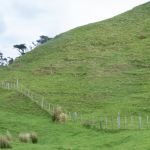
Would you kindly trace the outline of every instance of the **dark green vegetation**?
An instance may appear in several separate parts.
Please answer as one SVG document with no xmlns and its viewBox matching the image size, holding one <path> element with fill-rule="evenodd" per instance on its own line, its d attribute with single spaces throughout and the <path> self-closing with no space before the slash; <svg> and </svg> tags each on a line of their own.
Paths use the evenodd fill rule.
<svg viewBox="0 0 150 150">
<path fill-rule="evenodd" d="M 64 110 L 75 112 L 73 111 L 81 112 L 85 115 L 96 116 L 99 120 L 99 116 L 117 116 L 118 112 L 123 116 L 132 116 L 136 117 L 141 116 L 145 117 L 150 114 L 150 70 L 150 18 L 150 1 L 146 4 L 136 7 L 129 11 L 107 20 L 79 27 L 59 35 L 42 45 L 27 53 L 7 68 L 0 68 L 0 79 L 4 81 L 15 82 L 18 78 L 20 84 L 29 89 L 38 95 L 43 95 L 46 101 L 55 105 L 59 104 Z M 15 100 L 11 105 L 7 102 L 2 111 L 0 116 L 4 118 L 5 126 L 8 124 L 9 130 L 16 134 L 25 130 L 35 130 L 41 139 L 38 144 L 27 147 L 34 146 L 44 150 L 48 147 L 52 149 L 70 149 L 68 148 L 79 149 L 146 149 L 150 148 L 149 141 L 149 131 L 142 131 L 140 132 L 136 130 L 132 131 L 128 130 L 117 133 L 117 131 L 101 132 L 97 131 L 98 125 L 96 129 L 87 129 L 78 124 L 68 123 L 62 125 L 54 124 L 48 116 L 46 112 L 41 110 L 36 107 L 33 109 L 33 105 L 27 101 L 25 96 L 23 102 L 15 105 Z M 9 93 L 2 90 L 3 95 L 1 100 L 4 104 Z M 24 123 L 13 126 L 7 122 L 18 122 L 18 117 Z M 6 132 L 6 128 L 0 127 L 1 133 Z M 10 113 L 17 111 L 17 116 Z M 8 120 L 6 116 L 12 117 Z M 17 106 L 24 107 L 21 109 Z M 17 147 L 23 146 L 19 144 Z M 32 106 L 27 107 L 28 104 Z M 146 129 L 146 120 L 145 127 Z"/>
</svg>

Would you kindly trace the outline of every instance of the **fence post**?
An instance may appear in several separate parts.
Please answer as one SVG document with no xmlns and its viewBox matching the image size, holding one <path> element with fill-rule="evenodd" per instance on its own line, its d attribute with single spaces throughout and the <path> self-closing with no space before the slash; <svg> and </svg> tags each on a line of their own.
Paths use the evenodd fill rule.
<svg viewBox="0 0 150 150">
<path fill-rule="evenodd" d="M 112 130 L 113 128 L 113 116 L 112 118 Z"/>
<path fill-rule="evenodd" d="M 50 111 L 50 103 L 49 105 L 49 113 Z"/>
<path fill-rule="evenodd" d="M 81 124 L 82 122 L 82 112 L 81 114 Z"/>
<path fill-rule="evenodd" d="M 9 89 L 9 81 L 8 83 L 8 91 Z"/>
<path fill-rule="evenodd" d="M 125 130 L 126 128 L 126 115 L 125 117 Z"/>
<path fill-rule="evenodd" d="M 148 129 L 148 115 L 147 117 L 147 131 Z"/>
<path fill-rule="evenodd" d="M 141 130 L 141 118 L 139 116 L 139 130 Z"/>
<path fill-rule="evenodd" d="M 102 119 L 100 117 L 100 128 L 102 131 Z"/>
<path fill-rule="evenodd" d="M 14 90 L 15 88 L 15 81 L 14 83 Z"/>
<path fill-rule="evenodd" d="M 44 97 L 42 97 L 42 104 L 41 108 L 43 108 L 43 105 Z"/>
<path fill-rule="evenodd" d="M 3 86 L 3 80 L 2 82 L 2 88 Z"/>
<path fill-rule="evenodd" d="M 53 114 L 54 112 L 54 106 L 53 108 Z"/>
<path fill-rule="evenodd" d="M 17 81 L 17 92 L 18 90 L 18 85 L 19 87 L 18 82 L 18 78 Z"/>
<path fill-rule="evenodd" d="M 133 119 L 131 115 L 131 126 L 133 130 Z"/>
<path fill-rule="evenodd" d="M 93 127 L 94 125 L 94 115 L 93 117 Z"/>
<path fill-rule="evenodd" d="M 107 116 L 106 118 L 106 130 L 107 128 Z"/>
<path fill-rule="evenodd" d="M 11 84 L 11 91 L 12 89 L 12 82 Z"/>
<path fill-rule="evenodd" d="M 74 121 L 76 124 L 76 113 L 75 111 Z"/>
<path fill-rule="evenodd" d="M 117 117 L 118 126 L 118 130 L 120 130 L 120 117 Z"/>
</svg>

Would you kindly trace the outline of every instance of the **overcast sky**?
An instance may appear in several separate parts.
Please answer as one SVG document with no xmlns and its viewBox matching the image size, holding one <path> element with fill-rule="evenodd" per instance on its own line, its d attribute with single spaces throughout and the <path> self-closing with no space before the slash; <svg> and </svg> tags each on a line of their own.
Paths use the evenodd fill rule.
<svg viewBox="0 0 150 150">
<path fill-rule="evenodd" d="M 20 55 L 17 50 L 13 49 L 13 45 L 20 44 L 26 44 L 27 47 L 32 46 L 32 41 L 38 40 L 40 35 L 45 35 L 51 37 L 53 37 L 63 32 L 65 32 L 76 27 L 91 23 L 96 22 L 107 19 L 129 10 L 141 4 L 148 2 L 148 0 L 124 0 L 126 1 L 120 0 L 0 0 L 0 50 L 4 55 L 4 57 L 12 57 L 14 58 Z"/>
</svg>

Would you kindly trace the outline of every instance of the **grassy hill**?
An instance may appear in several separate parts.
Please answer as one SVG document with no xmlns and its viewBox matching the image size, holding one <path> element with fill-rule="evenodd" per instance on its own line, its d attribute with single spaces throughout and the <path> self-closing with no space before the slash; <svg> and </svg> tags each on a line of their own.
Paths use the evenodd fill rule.
<svg viewBox="0 0 150 150">
<path fill-rule="evenodd" d="M 7 82 L 16 82 L 16 79 L 19 79 L 19 84 L 29 89 L 38 96 L 44 96 L 45 100 L 55 106 L 59 104 L 63 109 L 72 112 L 76 111 L 83 114 L 83 120 L 87 119 L 87 115 L 94 116 L 97 121 L 96 128 L 88 129 L 83 128 L 80 124 L 74 124 L 72 121 L 62 125 L 52 123 L 48 113 L 40 108 L 37 104 L 28 100 L 23 94 L 5 90 L 0 87 L 0 98 L 1 106 L 0 115 L 2 122 L 0 125 L 0 133 L 4 135 L 7 129 L 13 134 L 17 136 L 19 132 L 29 132 L 32 130 L 36 131 L 40 137 L 40 141 L 37 146 L 29 144 L 25 145 L 15 142 L 14 143 L 16 149 L 72 149 L 99 149 L 148 149 L 149 147 L 149 131 L 125 130 L 122 129 L 121 132 L 106 130 L 99 132 L 99 117 L 116 117 L 119 111 L 123 120 L 124 115 L 128 117 L 128 123 L 131 115 L 136 119 L 134 129 L 138 129 L 138 116 L 142 116 L 145 123 L 141 127 L 146 130 L 146 118 L 150 113 L 150 77 L 150 59 L 149 55 L 150 43 L 150 2 L 147 3 L 136 7 L 129 11 L 109 19 L 103 21 L 82 26 L 61 34 L 44 44 L 27 53 L 8 67 L 0 68 L 0 80 Z M 131 129 L 131 125 L 129 122 L 128 129 Z M 125 123 L 122 121 L 121 128 Z"/>
<path fill-rule="evenodd" d="M 143 113 L 145 114 L 149 113 L 149 103 L 150 105 L 149 97 L 150 93 L 149 89 L 150 87 L 149 70 L 150 26 L 150 21 L 149 17 L 150 13 L 150 2 L 136 7 L 129 11 L 109 19 L 103 21 L 82 26 L 61 34 L 44 44 L 27 53 L 7 68 L 1 69 L 0 79 L 4 81 L 14 82 L 17 78 L 21 84 L 35 93 L 44 96 L 47 101 L 54 104 L 58 104 L 68 111 L 76 111 L 84 113 L 92 113 L 102 115 L 115 115 L 119 112 L 124 115 L 139 115 Z M 143 40 L 140 37 L 141 33 L 147 36 Z"/>
</svg>

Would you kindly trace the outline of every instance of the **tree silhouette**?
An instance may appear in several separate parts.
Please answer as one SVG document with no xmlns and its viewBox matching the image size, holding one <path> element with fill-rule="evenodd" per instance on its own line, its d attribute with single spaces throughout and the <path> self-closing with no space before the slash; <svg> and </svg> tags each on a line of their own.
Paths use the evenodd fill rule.
<svg viewBox="0 0 150 150">
<path fill-rule="evenodd" d="M 24 45 L 26 44 L 22 44 L 18 45 L 14 45 L 13 47 L 17 49 L 21 56 L 25 54 L 25 50 L 28 48 Z"/>
</svg>

